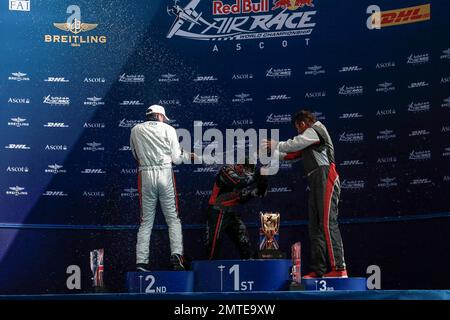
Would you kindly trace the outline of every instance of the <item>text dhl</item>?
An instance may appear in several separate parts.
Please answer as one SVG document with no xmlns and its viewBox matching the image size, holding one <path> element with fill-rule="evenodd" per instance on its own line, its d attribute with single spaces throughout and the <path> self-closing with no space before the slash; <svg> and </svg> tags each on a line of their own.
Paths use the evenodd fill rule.
<svg viewBox="0 0 450 320">
<path fill-rule="evenodd" d="M 80 46 L 81 44 L 96 43 L 104 44 L 108 41 L 106 36 L 89 36 L 67 35 L 45 35 L 44 37 L 44 41 L 48 43 L 69 43 L 73 46 Z"/>
<path fill-rule="evenodd" d="M 419 22 L 423 21 L 430 20 L 430 4 L 425 4 L 427 5 L 422 5 L 414 7 L 411 7 L 381 12 L 381 19 L 380 28 L 385 27 L 404 24 Z"/>
</svg>

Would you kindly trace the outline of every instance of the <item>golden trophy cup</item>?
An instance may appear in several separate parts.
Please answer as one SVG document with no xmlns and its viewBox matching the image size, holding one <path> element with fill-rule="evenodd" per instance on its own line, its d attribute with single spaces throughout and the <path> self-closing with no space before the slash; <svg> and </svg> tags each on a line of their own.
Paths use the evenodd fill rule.
<svg viewBox="0 0 450 320">
<path fill-rule="evenodd" d="M 280 223 L 280 213 L 266 212 L 267 213 L 260 212 L 261 227 L 260 232 L 260 241 L 259 252 L 258 257 L 264 259 L 285 259 L 285 254 L 280 251 L 278 242 Z"/>
</svg>

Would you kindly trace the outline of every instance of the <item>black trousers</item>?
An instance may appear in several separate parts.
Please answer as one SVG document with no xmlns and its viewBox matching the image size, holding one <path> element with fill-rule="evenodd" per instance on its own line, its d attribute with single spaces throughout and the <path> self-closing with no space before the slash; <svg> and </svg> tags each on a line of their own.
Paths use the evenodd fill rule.
<svg viewBox="0 0 450 320">
<path fill-rule="evenodd" d="M 221 241 L 225 233 L 228 236 L 238 249 L 241 259 L 251 259 L 253 254 L 247 230 L 245 225 L 238 214 L 232 211 L 231 209 L 221 210 L 211 205 L 208 207 L 206 233 L 206 248 L 208 259 L 213 260 L 220 258 Z"/>
<path fill-rule="evenodd" d="M 308 208 L 309 214 L 309 235 L 311 246 L 311 270 L 320 275 L 332 270 L 342 270 L 346 268 L 344 258 L 344 253 L 342 240 L 337 220 L 338 218 L 338 206 L 340 194 L 340 181 L 334 164 L 327 166 L 321 166 L 308 176 L 308 180 L 310 188 Z"/>
</svg>

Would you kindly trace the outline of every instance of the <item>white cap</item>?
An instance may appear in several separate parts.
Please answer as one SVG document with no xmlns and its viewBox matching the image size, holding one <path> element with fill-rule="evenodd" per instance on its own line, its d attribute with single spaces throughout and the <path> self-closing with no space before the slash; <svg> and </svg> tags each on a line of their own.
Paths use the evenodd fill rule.
<svg viewBox="0 0 450 320">
<path fill-rule="evenodd" d="M 170 121 L 170 119 L 166 116 L 164 107 L 163 107 L 159 105 L 151 105 L 147 110 L 146 115 L 148 115 L 154 113 L 158 113 L 163 115 L 167 121 Z"/>
</svg>

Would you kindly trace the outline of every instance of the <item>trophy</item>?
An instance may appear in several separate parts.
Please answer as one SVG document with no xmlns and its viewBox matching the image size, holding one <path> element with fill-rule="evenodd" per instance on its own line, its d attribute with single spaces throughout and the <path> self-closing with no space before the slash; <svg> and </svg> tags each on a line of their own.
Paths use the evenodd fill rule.
<svg viewBox="0 0 450 320">
<path fill-rule="evenodd" d="M 271 212 L 267 213 L 262 213 L 261 211 L 260 215 L 261 223 L 260 235 L 259 258 L 266 259 L 285 259 L 285 254 L 279 250 L 279 246 L 278 242 L 280 222 L 280 214 Z"/>
<path fill-rule="evenodd" d="M 291 246 L 292 269 L 291 272 L 292 280 L 290 285 L 290 289 L 291 291 L 300 290 L 304 290 L 304 288 L 301 283 L 301 244 L 302 243 L 298 242 Z"/>
<path fill-rule="evenodd" d="M 103 273 L 104 271 L 104 249 L 96 249 L 90 252 L 90 265 L 93 276 L 92 281 L 93 279 L 93 285 L 94 291 L 103 291 L 104 289 Z"/>
</svg>

